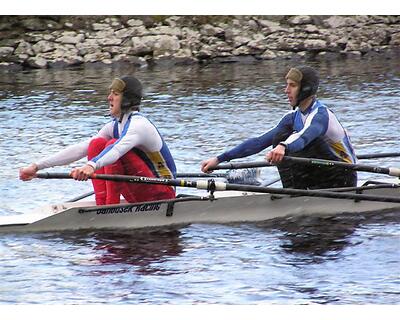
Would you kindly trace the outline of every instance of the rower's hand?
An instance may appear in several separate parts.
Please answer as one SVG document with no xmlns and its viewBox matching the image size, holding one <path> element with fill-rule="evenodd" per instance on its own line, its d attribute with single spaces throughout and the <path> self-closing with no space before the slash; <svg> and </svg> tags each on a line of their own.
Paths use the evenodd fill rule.
<svg viewBox="0 0 400 320">
<path fill-rule="evenodd" d="M 90 165 L 86 165 L 79 168 L 75 168 L 71 170 L 70 175 L 73 179 L 81 181 L 85 181 L 89 179 L 94 173 L 95 172 L 94 168 Z"/>
<path fill-rule="evenodd" d="M 202 161 L 201 166 L 201 171 L 205 173 L 209 173 L 213 172 L 212 168 L 216 167 L 219 163 L 218 159 L 215 157 L 213 158 L 212 158 Z"/>
<path fill-rule="evenodd" d="M 281 145 L 277 145 L 276 147 L 266 154 L 265 158 L 268 162 L 273 163 L 280 163 L 285 155 L 285 151 L 286 149 L 285 147 Z"/>
<path fill-rule="evenodd" d="M 19 171 L 19 179 L 23 181 L 27 181 L 31 180 L 35 177 L 38 170 L 38 168 L 36 164 L 31 164 L 30 166 L 23 168 L 22 167 Z"/>
</svg>

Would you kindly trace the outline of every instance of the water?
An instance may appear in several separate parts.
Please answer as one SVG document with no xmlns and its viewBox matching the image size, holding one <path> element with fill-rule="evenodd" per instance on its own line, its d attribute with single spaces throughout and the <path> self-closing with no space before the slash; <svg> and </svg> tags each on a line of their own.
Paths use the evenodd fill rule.
<svg viewBox="0 0 400 320">
<path fill-rule="evenodd" d="M 216 225 L 201 224 L 127 232 L 73 232 L 0 236 L 0 303 L 15 304 L 210 304 L 398 304 L 400 297 L 400 211 L 363 215 L 340 215 L 328 218 L 314 217 L 292 217 L 259 223 Z M 201 160 L 215 155 L 249 137 L 261 134 L 273 125 L 289 109 L 284 94 L 283 74 L 291 66 L 289 62 L 260 64 L 234 64 L 180 67 L 172 69 L 141 69 L 137 73 L 147 90 L 143 111 L 156 123 L 163 134 L 176 160 L 179 172 L 198 172 Z M 40 181 L 22 182 L 18 180 L 18 168 L 93 134 L 105 121 L 107 88 L 113 76 L 129 73 L 129 69 L 90 68 L 83 70 L 37 70 L 14 73 L 1 72 L 0 137 L 0 215 L 21 214 L 41 205 L 65 201 L 90 190 L 90 184 L 71 181 Z M 399 151 L 399 101 L 400 71 L 395 60 L 371 60 L 313 64 L 321 71 L 320 99 L 329 104 L 349 132 L 358 154 Z M 399 159 L 394 158 L 363 161 L 370 165 L 399 166 Z M 278 176 L 274 167 L 262 170 L 263 179 L 270 180 Z M 361 178 L 378 178 L 375 174 L 360 174 Z M 262 153 L 246 160 L 264 160 Z"/>
</svg>

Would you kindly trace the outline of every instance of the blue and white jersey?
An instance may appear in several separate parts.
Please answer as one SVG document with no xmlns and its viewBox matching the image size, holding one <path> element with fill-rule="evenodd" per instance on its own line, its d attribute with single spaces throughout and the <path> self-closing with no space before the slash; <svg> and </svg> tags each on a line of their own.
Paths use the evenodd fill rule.
<svg viewBox="0 0 400 320">
<path fill-rule="evenodd" d="M 276 126 L 261 136 L 249 139 L 236 147 L 218 156 L 218 160 L 221 162 L 244 157 L 257 153 L 272 145 L 275 137 L 281 135 L 288 137 L 284 142 L 287 143 L 287 152 L 292 153 L 297 152 L 303 149 L 311 143 L 318 143 L 320 150 L 329 155 L 330 160 L 341 161 L 354 164 L 357 160 L 349 137 L 347 133 L 331 110 L 330 110 L 318 100 L 315 100 L 311 107 L 307 108 L 306 112 L 301 112 L 299 108 L 286 114 L 279 122 Z"/>
<path fill-rule="evenodd" d="M 129 151 L 134 151 L 143 159 L 156 177 L 172 178 L 176 177 L 176 167 L 172 156 L 165 142 L 156 127 L 144 116 L 138 112 L 131 112 L 123 116 L 122 120 L 115 119 L 107 124 L 98 132 L 96 136 L 81 143 L 69 147 L 48 158 L 42 160 L 37 163 L 39 169 L 68 164 L 87 156 L 88 147 L 90 142 L 93 138 L 101 137 L 107 140 L 116 139 L 114 143 L 105 148 L 99 155 L 87 162 L 96 169 L 109 165 L 115 162 Z"/>
</svg>

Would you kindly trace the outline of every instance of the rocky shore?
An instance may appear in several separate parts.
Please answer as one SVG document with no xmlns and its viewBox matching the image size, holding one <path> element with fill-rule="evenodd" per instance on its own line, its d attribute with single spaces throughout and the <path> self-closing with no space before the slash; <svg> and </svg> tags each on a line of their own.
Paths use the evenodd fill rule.
<svg viewBox="0 0 400 320">
<path fill-rule="evenodd" d="M 54 16 L 0 16 L 0 69 L 63 68 L 75 67 L 79 65 L 100 64 L 109 65 L 125 63 L 136 65 L 140 67 L 154 64 L 172 66 L 171 65 L 217 62 L 232 62 L 279 59 L 323 59 L 356 58 L 367 59 L 379 55 L 388 58 L 400 58 L 400 16 Z"/>
</svg>

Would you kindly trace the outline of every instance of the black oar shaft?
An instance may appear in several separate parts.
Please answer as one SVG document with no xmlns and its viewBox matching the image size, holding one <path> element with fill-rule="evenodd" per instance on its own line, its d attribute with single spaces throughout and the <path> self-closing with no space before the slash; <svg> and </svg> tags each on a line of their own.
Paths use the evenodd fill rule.
<svg viewBox="0 0 400 320">
<path fill-rule="evenodd" d="M 316 165 L 342 167 L 352 170 L 377 173 L 386 174 L 399 177 L 400 175 L 400 168 L 390 168 L 369 166 L 360 164 L 351 164 L 344 162 L 327 160 L 311 158 L 306 158 L 285 156 L 282 161 L 289 162 Z M 221 164 L 212 169 L 232 169 L 245 168 L 262 167 L 271 166 L 274 165 L 266 161 L 262 161 L 258 162 L 236 163 Z"/>
<path fill-rule="evenodd" d="M 213 173 L 209 174 L 205 173 L 177 173 L 176 176 L 178 178 L 200 178 L 211 178 L 216 177 L 225 178 L 227 177 L 227 173 Z"/>
<path fill-rule="evenodd" d="M 146 177 L 138 176 L 116 175 L 98 174 L 94 174 L 91 179 L 105 180 L 119 182 L 137 183 L 150 184 L 159 184 L 180 187 L 192 187 L 197 188 L 197 181 L 192 181 L 180 179 L 167 179 Z M 72 179 L 69 173 L 38 173 L 36 176 L 37 178 L 48 179 Z"/>
<path fill-rule="evenodd" d="M 396 176 L 400 176 L 400 171 L 396 173 L 392 168 L 378 167 L 370 166 L 359 164 L 352 164 L 344 162 L 327 160 L 311 158 L 305 158 L 285 156 L 283 161 L 288 161 L 290 162 L 308 164 L 324 166 L 333 167 L 333 166 L 338 167 L 346 168 L 352 170 L 368 172 L 386 174 Z"/>
<path fill-rule="evenodd" d="M 373 154 L 369 154 L 357 155 L 357 157 L 359 160 L 370 159 L 387 158 L 392 157 L 400 157 L 400 152 L 390 152 L 392 153 L 387 153 Z"/>
<path fill-rule="evenodd" d="M 400 197 L 382 196 L 348 193 L 338 193 L 330 191 L 293 189 L 285 188 L 278 188 L 264 187 L 248 185 L 232 184 L 220 182 L 215 182 L 214 180 L 202 181 L 191 181 L 180 179 L 162 179 L 136 176 L 114 175 L 97 174 L 92 177 L 92 179 L 98 179 L 116 181 L 121 181 L 131 183 L 158 184 L 180 187 L 186 187 L 214 191 L 220 191 L 229 190 L 261 193 L 289 195 L 303 196 L 331 198 L 360 200 L 388 202 L 400 203 Z M 55 179 L 59 179 L 72 178 L 68 173 L 40 173 L 36 175 L 38 178 Z"/>
<path fill-rule="evenodd" d="M 299 196 L 318 197 L 328 198 L 343 199 L 374 201 L 387 202 L 400 203 L 400 197 L 384 196 L 378 196 L 362 194 L 346 193 L 340 193 L 331 191 L 311 190 L 294 189 L 284 188 L 275 188 L 267 187 L 251 186 L 231 184 L 226 184 L 226 190 L 244 191 L 249 192 L 289 195 Z"/>
</svg>

